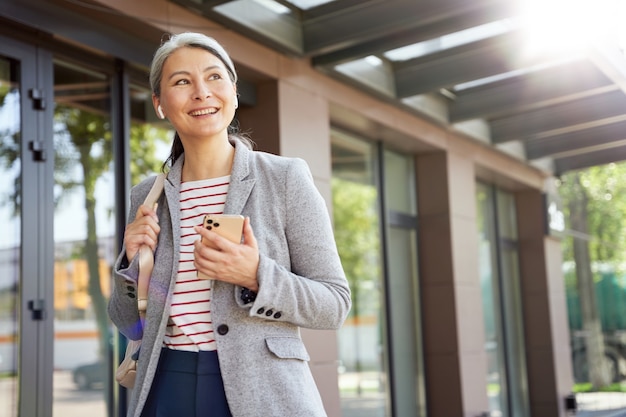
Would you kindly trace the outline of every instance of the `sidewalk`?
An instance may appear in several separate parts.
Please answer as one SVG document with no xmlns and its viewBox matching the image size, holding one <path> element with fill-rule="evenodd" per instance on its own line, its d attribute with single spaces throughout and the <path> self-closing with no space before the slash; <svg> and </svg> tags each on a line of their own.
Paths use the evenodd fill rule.
<svg viewBox="0 0 626 417">
<path fill-rule="evenodd" d="M 580 393 L 576 395 L 578 406 L 578 412 L 574 415 L 577 417 L 626 417 L 626 393 L 599 392 L 597 393 Z"/>
</svg>

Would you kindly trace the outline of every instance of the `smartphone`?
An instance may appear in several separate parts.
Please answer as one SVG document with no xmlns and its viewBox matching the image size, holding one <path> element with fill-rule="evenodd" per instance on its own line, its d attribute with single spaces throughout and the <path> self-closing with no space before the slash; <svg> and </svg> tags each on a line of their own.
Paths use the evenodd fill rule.
<svg viewBox="0 0 626 417">
<path fill-rule="evenodd" d="M 217 233 L 221 236 L 237 244 L 241 243 L 243 231 L 244 216 L 238 215 L 212 214 L 208 214 L 204 216 L 203 225 L 204 227 Z M 201 279 L 213 279 L 199 272 L 196 275 Z"/>
<path fill-rule="evenodd" d="M 204 217 L 203 224 L 204 227 L 217 233 L 221 236 L 237 244 L 241 243 L 243 230 L 244 217 L 240 215 L 212 214 L 208 214 Z"/>
</svg>

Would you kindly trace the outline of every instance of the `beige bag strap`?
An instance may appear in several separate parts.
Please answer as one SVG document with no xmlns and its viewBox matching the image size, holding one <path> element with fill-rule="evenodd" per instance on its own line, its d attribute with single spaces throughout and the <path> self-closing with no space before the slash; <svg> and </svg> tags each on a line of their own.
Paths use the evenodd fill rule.
<svg viewBox="0 0 626 417">
<path fill-rule="evenodd" d="M 137 292 L 138 296 L 138 308 L 143 328 L 147 306 L 149 282 L 154 264 L 154 255 L 150 247 L 146 245 L 140 247 L 138 254 L 139 258 L 139 272 Z M 143 204 L 152 207 L 154 207 L 163 189 L 164 185 L 165 174 L 162 173 L 157 175 L 154 183 Z"/>
</svg>

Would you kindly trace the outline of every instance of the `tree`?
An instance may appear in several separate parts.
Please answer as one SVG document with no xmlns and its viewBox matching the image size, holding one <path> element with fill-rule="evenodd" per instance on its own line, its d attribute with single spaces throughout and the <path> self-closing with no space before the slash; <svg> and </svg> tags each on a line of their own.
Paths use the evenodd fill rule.
<svg viewBox="0 0 626 417">
<path fill-rule="evenodd" d="M 363 371 L 359 350 L 361 345 L 359 328 L 362 318 L 368 316 L 378 316 L 381 307 L 380 292 L 380 247 L 378 233 L 377 192 L 375 187 L 333 177 L 332 182 L 333 216 L 335 227 L 335 239 L 344 270 L 351 289 L 353 302 L 350 315 L 354 321 L 355 337 L 353 349 L 355 353 L 355 360 L 354 369 L 358 374 Z M 356 387 L 360 392 L 360 384 Z"/>
<path fill-rule="evenodd" d="M 582 325 L 586 338 L 586 351 L 590 382 L 596 388 L 608 385 L 611 381 L 604 357 L 604 339 L 595 291 L 593 265 L 611 264 L 614 268 L 619 269 L 624 260 L 625 247 L 624 230 L 626 223 L 626 193 L 626 164 L 610 164 L 605 166 L 594 167 L 584 171 L 576 171 L 568 173 L 562 177 L 559 192 L 564 202 L 564 207 L 573 238 L 564 241 L 564 261 L 574 261 L 576 274 L 576 284 L 580 306 Z"/>
<path fill-rule="evenodd" d="M 78 189 L 82 189 L 84 198 L 84 206 L 86 217 L 86 236 L 84 244 L 74 256 L 86 259 L 88 267 L 88 280 L 87 291 L 91 301 L 99 334 L 99 347 L 100 357 L 104 359 L 109 357 L 111 336 L 106 306 L 107 302 L 101 287 L 100 262 L 100 254 L 98 241 L 96 207 L 97 202 L 96 187 L 97 182 L 103 175 L 113 170 L 113 146 L 108 117 L 94 112 L 89 112 L 78 108 L 59 105 L 55 110 L 55 184 L 61 188 L 55 199 L 58 207 L 60 201 Z M 156 143 L 166 139 L 163 130 L 146 124 L 132 124 L 131 129 L 131 182 L 136 183 L 143 176 L 159 170 L 162 161 L 155 159 Z M 108 208 L 109 213 L 113 212 L 112 208 Z"/>
<path fill-rule="evenodd" d="M 99 254 L 96 217 L 96 182 L 105 174 L 112 171 L 112 138 L 107 117 L 79 109 L 75 107 L 57 106 L 55 113 L 55 125 L 58 129 L 55 135 L 55 184 L 61 187 L 56 199 L 57 206 L 62 199 L 78 189 L 82 189 L 84 197 L 84 206 L 86 217 L 86 237 L 82 251 L 77 255 L 87 260 L 89 275 L 87 291 L 91 299 L 100 335 L 100 350 L 102 357 L 106 357 L 110 338 L 106 307 L 106 301 L 102 291 L 99 267 Z M 162 161 L 155 160 L 155 148 L 157 140 L 163 137 L 162 132 L 148 125 L 135 125 L 131 129 L 131 140 L 133 156 L 131 165 L 132 181 L 138 181 L 139 177 L 158 170 Z"/>
</svg>

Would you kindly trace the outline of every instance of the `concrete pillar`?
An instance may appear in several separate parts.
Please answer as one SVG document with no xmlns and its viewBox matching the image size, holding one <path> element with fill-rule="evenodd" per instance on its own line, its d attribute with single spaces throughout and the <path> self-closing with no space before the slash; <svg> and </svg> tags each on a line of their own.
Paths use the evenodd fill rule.
<svg viewBox="0 0 626 417">
<path fill-rule="evenodd" d="M 489 410 L 486 386 L 486 356 L 484 348 L 484 329 L 478 259 L 476 214 L 475 175 L 473 162 L 459 154 L 438 152 L 417 156 L 420 279 L 422 295 L 424 355 L 426 371 L 426 388 L 428 413 L 429 417 L 475 417 Z"/>
<path fill-rule="evenodd" d="M 548 236 L 545 226 L 547 214 L 542 193 L 537 190 L 529 190 L 515 193 L 518 219 L 519 253 L 522 297 L 530 404 L 530 416 L 541 417 L 567 416 L 564 406 L 565 397 L 571 392 L 573 382 L 567 313 L 565 286 L 562 270 L 562 251 L 560 239 Z"/>
</svg>

